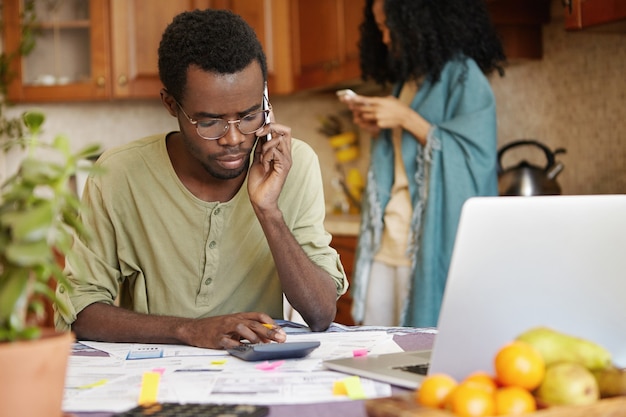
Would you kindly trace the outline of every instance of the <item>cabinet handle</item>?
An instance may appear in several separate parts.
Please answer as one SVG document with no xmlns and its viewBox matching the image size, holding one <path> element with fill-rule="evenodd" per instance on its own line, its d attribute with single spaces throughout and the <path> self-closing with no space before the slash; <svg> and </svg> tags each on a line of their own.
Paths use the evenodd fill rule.
<svg viewBox="0 0 626 417">
<path fill-rule="evenodd" d="M 97 87 L 104 87 L 105 85 L 105 81 L 106 81 L 104 76 L 99 76 L 98 78 L 97 76 L 96 83 Z"/>
<path fill-rule="evenodd" d="M 122 74 L 118 78 L 118 85 L 120 86 L 124 86 L 128 83 L 128 79 L 127 76 Z"/>
</svg>

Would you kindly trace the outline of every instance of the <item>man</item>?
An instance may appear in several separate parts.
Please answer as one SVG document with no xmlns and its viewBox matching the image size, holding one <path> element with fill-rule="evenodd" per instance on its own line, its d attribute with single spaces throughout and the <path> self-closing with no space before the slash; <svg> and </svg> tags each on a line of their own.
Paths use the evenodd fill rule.
<svg viewBox="0 0 626 417">
<path fill-rule="evenodd" d="M 267 70 L 265 56 L 253 30 L 238 16 L 226 10 L 208 10 L 180 13 L 166 29 L 159 47 L 159 71 L 162 83 L 161 99 L 169 114 L 178 119 L 180 131 L 149 137 L 106 152 L 97 162 L 106 173 L 89 178 L 84 191 L 82 219 L 92 230 L 92 239 L 75 241 L 74 252 L 85 264 L 85 281 L 77 277 L 76 265 L 69 261 L 71 291 L 61 284 L 56 293 L 70 304 L 69 312 L 57 311 L 56 328 L 73 330 L 78 339 L 146 343 L 180 343 L 209 348 L 226 348 L 238 345 L 242 338 L 254 343 L 285 340 L 285 333 L 271 319 L 282 317 L 282 293 L 315 332 L 326 329 L 336 314 L 336 299 L 347 290 L 347 281 L 336 251 L 329 247 L 330 236 L 323 228 L 325 206 L 318 159 L 309 146 L 291 137 L 290 128 L 268 121 L 271 112 L 263 107 Z"/>
</svg>

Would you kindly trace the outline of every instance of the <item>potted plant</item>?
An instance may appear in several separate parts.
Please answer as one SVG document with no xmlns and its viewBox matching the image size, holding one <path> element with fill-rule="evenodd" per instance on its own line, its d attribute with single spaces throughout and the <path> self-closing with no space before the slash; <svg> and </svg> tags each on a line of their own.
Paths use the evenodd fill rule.
<svg viewBox="0 0 626 417">
<path fill-rule="evenodd" d="M 3 146 L 22 145 L 26 153 L 16 173 L 8 178 L 0 187 L 0 368 L 3 375 L 0 391 L 0 405 L 3 414 L 36 417 L 60 416 L 67 361 L 74 338 L 71 332 L 57 333 L 52 328 L 42 329 L 41 322 L 46 303 L 54 303 L 60 309 L 66 308 L 56 297 L 53 284 L 67 282 L 59 258 L 71 257 L 71 246 L 74 233 L 86 234 L 85 228 L 78 218 L 79 200 L 70 185 L 70 178 L 77 172 L 79 160 L 91 156 L 99 150 L 99 146 L 90 146 L 76 153 L 71 153 L 68 139 L 62 135 L 56 136 L 51 145 L 38 141 L 45 115 L 38 112 L 26 112 L 23 116 L 25 136 L 18 140 L 10 141 Z M 46 157 L 38 156 L 44 150 Z"/>
</svg>

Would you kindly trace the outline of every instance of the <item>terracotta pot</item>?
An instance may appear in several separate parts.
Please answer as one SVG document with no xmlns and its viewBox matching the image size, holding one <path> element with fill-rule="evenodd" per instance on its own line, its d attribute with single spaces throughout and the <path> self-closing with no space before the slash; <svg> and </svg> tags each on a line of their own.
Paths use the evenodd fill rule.
<svg viewBox="0 0 626 417">
<path fill-rule="evenodd" d="M 30 341 L 22 341 L 10 343 L 0 343 L 0 416 L 57 417 L 63 416 L 62 405 L 67 365 L 72 345 L 75 339 L 72 332 L 57 333 L 52 329 L 45 329 L 41 339 Z"/>
</svg>

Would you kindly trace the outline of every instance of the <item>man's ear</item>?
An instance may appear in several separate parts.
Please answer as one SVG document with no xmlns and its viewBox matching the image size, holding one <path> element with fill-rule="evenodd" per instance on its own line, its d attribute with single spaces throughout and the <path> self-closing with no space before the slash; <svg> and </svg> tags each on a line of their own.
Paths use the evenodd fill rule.
<svg viewBox="0 0 626 417">
<path fill-rule="evenodd" d="M 160 95 L 162 103 L 170 115 L 174 117 L 178 116 L 177 106 L 176 101 L 172 95 L 163 87 L 160 91 Z"/>
</svg>

